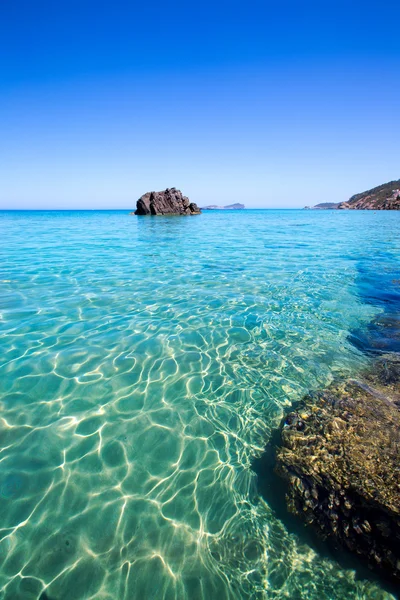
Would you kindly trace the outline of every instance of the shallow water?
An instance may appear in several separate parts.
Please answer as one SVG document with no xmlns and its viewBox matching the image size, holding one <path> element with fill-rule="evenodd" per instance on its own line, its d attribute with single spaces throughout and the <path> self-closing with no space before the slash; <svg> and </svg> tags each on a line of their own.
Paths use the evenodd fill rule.
<svg viewBox="0 0 400 600">
<path fill-rule="evenodd" d="M 369 360 L 361 345 L 350 343 L 354 332 L 366 331 L 370 321 L 384 310 L 383 303 L 363 293 L 363 284 L 381 291 L 383 284 L 399 282 L 400 212 L 288 211 L 207 212 L 197 217 L 136 218 L 125 212 L 0 212 L 0 599 L 46 598 L 50 600 L 119 599 L 333 599 L 393 598 L 375 582 L 357 578 L 356 572 L 319 553 L 286 526 L 259 495 L 251 463 L 262 451 L 286 409 L 308 391 L 327 385 L 334 377 L 355 375 Z"/>
</svg>

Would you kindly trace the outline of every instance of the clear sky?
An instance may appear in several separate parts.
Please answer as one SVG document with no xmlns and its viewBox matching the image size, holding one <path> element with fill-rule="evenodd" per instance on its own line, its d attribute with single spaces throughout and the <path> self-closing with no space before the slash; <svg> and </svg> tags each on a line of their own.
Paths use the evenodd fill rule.
<svg viewBox="0 0 400 600">
<path fill-rule="evenodd" d="M 176 186 L 198 204 L 242 202 L 249 207 L 298 207 L 323 201 L 343 201 L 355 193 L 400 177 L 400 1 L 321 0 L 317 2 L 284 0 L 226 0 L 129 2 L 92 0 L 0 0 L 0 208 L 133 208 L 138 197 L 147 191 Z"/>
</svg>

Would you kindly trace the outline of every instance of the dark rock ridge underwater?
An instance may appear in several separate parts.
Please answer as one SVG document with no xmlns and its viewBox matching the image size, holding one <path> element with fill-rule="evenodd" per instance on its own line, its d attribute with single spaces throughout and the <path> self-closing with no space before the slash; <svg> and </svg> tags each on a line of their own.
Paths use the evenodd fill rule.
<svg viewBox="0 0 400 600">
<path fill-rule="evenodd" d="M 398 318 L 400 303 L 400 290 L 395 289 L 397 280 L 391 280 L 387 272 L 378 277 L 383 281 L 373 282 L 372 274 L 361 269 L 364 301 L 384 306 L 385 313 L 372 321 L 365 333 L 353 332 L 349 338 L 373 358 L 370 367 L 355 378 L 335 382 L 326 389 L 306 396 L 286 417 L 281 425 L 278 446 L 275 450 L 275 471 L 285 483 L 287 509 L 313 528 L 320 536 L 353 553 L 388 580 L 400 582 L 400 323 Z M 259 479 L 263 477 L 262 463 L 257 468 Z"/>
<path fill-rule="evenodd" d="M 196 203 L 191 203 L 189 199 L 183 195 L 181 191 L 174 188 L 168 188 L 164 191 L 158 192 L 149 192 L 143 195 L 137 202 L 137 207 L 134 213 L 136 215 L 189 215 L 202 214 Z"/>
</svg>

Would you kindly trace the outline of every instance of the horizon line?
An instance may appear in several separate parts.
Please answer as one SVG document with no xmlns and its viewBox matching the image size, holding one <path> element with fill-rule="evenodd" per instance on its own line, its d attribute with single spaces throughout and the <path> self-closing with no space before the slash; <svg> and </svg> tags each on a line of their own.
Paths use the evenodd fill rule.
<svg viewBox="0 0 400 600">
<path fill-rule="evenodd" d="M 30 212 L 53 211 L 64 212 L 71 211 L 84 212 L 103 211 L 114 212 L 127 211 L 134 212 L 135 208 L 63 208 L 0 208 L 0 212 Z M 284 207 L 247 207 L 243 209 L 226 209 L 222 208 L 218 209 L 207 209 L 199 208 L 205 212 L 220 212 L 224 211 L 239 212 L 253 210 L 304 210 L 306 207 Z M 163 215 L 154 215 L 157 216 L 165 216 Z"/>
</svg>

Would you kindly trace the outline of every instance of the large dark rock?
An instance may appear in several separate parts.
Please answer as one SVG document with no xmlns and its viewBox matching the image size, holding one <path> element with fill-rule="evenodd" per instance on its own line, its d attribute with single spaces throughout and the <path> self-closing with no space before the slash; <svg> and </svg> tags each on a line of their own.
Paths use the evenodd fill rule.
<svg viewBox="0 0 400 600">
<path fill-rule="evenodd" d="M 158 192 L 149 192 L 145 194 L 138 200 L 135 215 L 189 215 L 200 214 L 201 212 L 195 203 L 191 203 L 187 197 L 183 196 L 182 192 L 174 188 L 168 188 L 164 191 Z"/>
<path fill-rule="evenodd" d="M 288 508 L 314 527 L 324 538 L 328 537 L 367 560 L 370 566 L 381 571 L 392 579 L 400 580 L 400 359 L 394 355 L 381 357 L 374 365 L 373 370 L 359 381 L 349 380 L 340 384 L 336 384 L 321 392 L 305 397 L 296 411 L 290 413 L 283 424 L 281 432 L 282 443 L 277 452 L 276 472 L 288 482 L 287 497 Z"/>
</svg>

